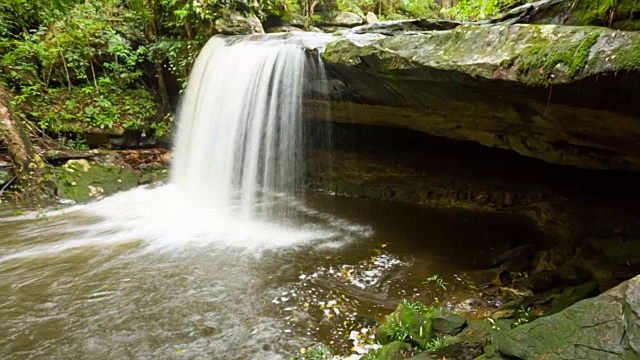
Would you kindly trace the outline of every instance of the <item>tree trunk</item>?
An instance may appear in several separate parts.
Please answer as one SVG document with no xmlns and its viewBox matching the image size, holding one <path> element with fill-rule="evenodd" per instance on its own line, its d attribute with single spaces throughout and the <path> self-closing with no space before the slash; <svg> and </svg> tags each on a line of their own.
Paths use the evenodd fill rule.
<svg viewBox="0 0 640 360">
<path fill-rule="evenodd" d="M 13 115 L 11 110 L 10 95 L 7 89 L 0 83 L 0 140 L 4 143 L 8 150 L 13 165 L 17 183 L 22 187 L 23 193 L 27 195 L 27 200 L 36 200 L 49 194 L 51 189 L 48 177 L 44 176 L 51 170 L 34 151 L 31 143 L 21 123 Z"/>
</svg>

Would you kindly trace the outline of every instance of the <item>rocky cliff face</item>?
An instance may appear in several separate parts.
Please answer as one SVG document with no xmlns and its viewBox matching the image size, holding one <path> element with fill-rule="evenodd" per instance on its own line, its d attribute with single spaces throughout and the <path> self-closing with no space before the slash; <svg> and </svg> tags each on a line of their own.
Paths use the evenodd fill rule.
<svg viewBox="0 0 640 360">
<path fill-rule="evenodd" d="M 331 80 L 331 117 L 333 121 L 409 128 L 433 135 L 458 140 L 473 141 L 487 146 L 505 149 L 552 163 L 597 169 L 640 170 L 640 33 L 616 31 L 607 28 L 548 25 L 464 25 L 455 22 L 402 21 L 357 27 L 329 42 L 323 55 Z M 311 101 L 311 108 L 322 107 L 321 101 Z"/>
</svg>

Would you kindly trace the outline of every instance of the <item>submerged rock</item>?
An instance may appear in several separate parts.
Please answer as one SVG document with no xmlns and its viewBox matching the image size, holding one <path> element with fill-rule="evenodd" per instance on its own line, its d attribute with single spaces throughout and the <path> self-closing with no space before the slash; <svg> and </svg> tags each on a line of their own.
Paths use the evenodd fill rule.
<svg viewBox="0 0 640 360">
<path fill-rule="evenodd" d="M 508 331 L 494 334 L 493 339 L 499 354 L 524 359 L 636 359 L 640 354 L 640 275 L 594 298 L 583 300 L 556 314 L 540 318 L 532 322 Z"/>
</svg>

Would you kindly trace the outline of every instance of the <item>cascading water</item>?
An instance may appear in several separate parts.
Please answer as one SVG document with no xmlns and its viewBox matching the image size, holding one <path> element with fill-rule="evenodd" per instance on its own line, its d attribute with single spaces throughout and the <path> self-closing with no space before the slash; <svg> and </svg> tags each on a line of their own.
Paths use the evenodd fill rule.
<svg viewBox="0 0 640 360">
<path fill-rule="evenodd" d="M 302 102 L 306 79 L 324 75 L 321 67 L 307 65 L 311 58 L 298 44 L 287 42 L 213 38 L 202 50 L 193 68 L 181 107 L 172 182 L 189 198 L 209 203 L 221 212 L 248 218 L 262 212 L 283 210 L 274 199 L 281 201 L 299 188 L 302 171 L 303 135 Z"/>
</svg>

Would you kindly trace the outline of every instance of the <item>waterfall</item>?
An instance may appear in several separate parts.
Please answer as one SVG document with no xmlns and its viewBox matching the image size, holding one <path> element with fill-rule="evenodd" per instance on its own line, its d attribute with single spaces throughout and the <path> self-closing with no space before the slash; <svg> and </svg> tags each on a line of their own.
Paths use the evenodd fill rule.
<svg viewBox="0 0 640 360">
<path fill-rule="evenodd" d="M 171 181 L 188 196 L 199 201 L 204 201 L 229 214 L 251 217 L 260 212 L 273 212 L 272 203 L 291 195 L 300 187 L 303 168 L 303 143 L 304 127 L 302 105 L 305 84 L 308 79 L 325 75 L 320 62 L 310 56 L 298 42 L 249 38 L 223 38 L 213 37 L 203 49 L 193 67 L 178 117 L 179 122 L 174 162 Z"/>
</svg>

